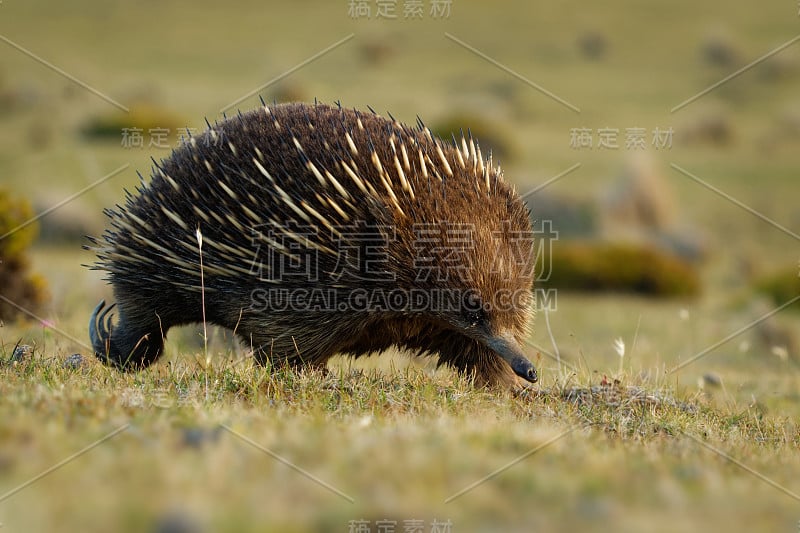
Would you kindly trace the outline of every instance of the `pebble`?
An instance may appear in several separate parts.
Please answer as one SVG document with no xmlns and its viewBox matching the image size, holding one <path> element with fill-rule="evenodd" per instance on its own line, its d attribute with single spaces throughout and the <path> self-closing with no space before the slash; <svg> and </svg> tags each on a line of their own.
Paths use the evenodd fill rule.
<svg viewBox="0 0 800 533">
<path fill-rule="evenodd" d="M 77 370 L 85 366 L 86 362 L 82 355 L 78 353 L 74 353 L 66 358 L 62 365 L 63 368 L 73 370 Z"/>
<path fill-rule="evenodd" d="M 18 344 L 14 349 L 11 358 L 11 362 L 23 362 L 28 360 L 32 357 L 33 353 L 33 349 L 30 345 Z"/>
</svg>

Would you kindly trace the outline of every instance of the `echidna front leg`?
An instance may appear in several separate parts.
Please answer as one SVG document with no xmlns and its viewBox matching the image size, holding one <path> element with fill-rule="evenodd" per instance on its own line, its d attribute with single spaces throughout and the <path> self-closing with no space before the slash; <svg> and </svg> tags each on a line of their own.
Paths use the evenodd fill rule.
<svg viewBox="0 0 800 533">
<path fill-rule="evenodd" d="M 112 364 L 118 368 L 128 370 L 140 369 L 148 366 L 157 360 L 163 350 L 163 340 L 160 324 L 135 324 L 127 319 L 121 310 L 118 324 L 112 326 L 113 313 L 110 313 L 116 304 L 105 307 L 105 301 L 101 301 L 92 314 L 89 325 L 89 334 L 96 357 L 107 364 Z"/>
</svg>

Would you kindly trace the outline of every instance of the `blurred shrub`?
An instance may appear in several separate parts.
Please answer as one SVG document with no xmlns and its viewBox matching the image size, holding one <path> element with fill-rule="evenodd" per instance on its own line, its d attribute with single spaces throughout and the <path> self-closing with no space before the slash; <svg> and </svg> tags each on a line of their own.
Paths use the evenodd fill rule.
<svg viewBox="0 0 800 533">
<path fill-rule="evenodd" d="M 0 300 L 0 320 L 10 321 L 21 313 L 17 307 L 8 303 L 5 298 L 20 307 L 35 312 L 46 299 L 46 285 L 44 279 L 39 276 L 29 274 L 29 262 L 26 251 L 37 234 L 37 224 L 30 224 L 20 229 L 16 229 L 33 217 L 34 213 L 29 203 L 23 200 L 13 198 L 5 191 L 0 188 L 0 240 L 0 293 L 5 299 Z"/>
<path fill-rule="evenodd" d="M 119 140 L 123 138 L 123 130 L 135 128 L 140 129 L 142 137 L 148 137 L 152 130 L 168 130 L 169 138 L 175 138 L 184 132 L 187 126 L 187 122 L 185 118 L 171 111 L 150 103 L 132 104 L 128 113 L 120 111 L 112 111 L 89 119 L 82 127 L 82 133 L 89 138 L 101 138 Z"/>
<path fill-rule="evenodd" d="M 541 284 L 549 288 L 592 292 L 602 291 L 629 292 L 664 297 L 697 295 L 700 291 L 699 274 L 693 266 L 671 254 L 653 247 L 624 243 L 612 243 L 596 241 L 559 241 L 553 243 L 552 256 L 542 253 L 537 261 L 540 274 L 548 271 L 541 265 L 550 265 L 550 278 Z"/>
<path fill-rule="evenodd" d="M 605 34 L 597 31 L 587 31 L 579 35 L 578 40 L 578 47 L 583 57 L 590 60 L 600 60 L 604 58 L 606 54 L 608 46 L 608 42 Z"/>
<path fill-rule="evenodd" d="M 781 305 L 800 295 L 800 273 L 797 266 L 795 266 L 763 276 L 757 282 L 757 289 L 771 298 L 776 305 Z M 794 310 L 800 310 L 800 301 L 794 303 L 790 308 Z"/>
<path fill-rule="evenodd" d="M 800 68 L 796 59 L 790 55 L 785 55 L 777 54 L 768 58 L 761 64 L 757 70 L 760 79 L 766 82 L 774 82 L 787 81 L 793 79 L 797 74 Z"/>
<path fill-rule="evenodd" d="M 104 221 L 100 212 L 89 206 L 84 198 L 77 198 L 72 201 L 62 205 L 39 220 L 38 242 L 53 244 L 83 244 L 86 236 L 102 232 Z M 69 195 L 68 191 L 54 187 L 52 190 L 39 194 L 33 204 L 35 212 L 42 213 L 63 201 Z"/>
<path fill-rule="evenodd" d="M 509 136 L 497 125 L 480 116 L 468 113 L 454 113 L 443 118 L 430 126 L 432 133 L 447 141 L 451 140 L 453 135 L 460 142 L 462 130 L 465 137 L 471 132 L 473 138 L 480 143 L 480 147 L 486 158 L 491 150 L 496 165 L 499 159 L 502 162 L 507 161 L 515 156 L 515 149 Z"/>
<path fill-rule="evenodd" d="M 397 38 L 392 39 L 385 36 L 373 36 L 361 39 L 358 49 L 361 57 L 364 62 L 371 66 L 377 66 L 383 64 L 397 54 Z"/>
<path fill-rule="evenodd" d="M 706 145 L 720 147 L 728 144 L 735 140 L 735 133 L 734 128 L 727 114 L 723 112 L 709 111 L 710 112 L 701 113 L 694 115 L 690 121 L 681 125 L 675 132 L 675 141 L 683 145 Z"/>
<path fill-rule="evenodd" d="M 550 222 L 553 230 L 558 232 L 559 238 L 588 238 L 595 237 L 598 233 L 600 224 L 597 206 L 592 202 L 554 194 L 547 191 L 541 191 L 534 196 L 529 201 L 532 211 L 533 222 L 536 227 L 541 227 L 543 223 Z"/>
<path fill-rule="evenodd" d="M 711 66 L 729 68 L 742 64 L 742 55 L 738 47 L 729 36 L 723 35 L 709 35 L 703 44 L 701 50 L 701 55 L 705 63 Z"/>
<path fill-rule="evenodd" d="M 608 223 L 615 223 L 627 229 L 634 227 L 648 229 L 662 232 L 668 230 L 678 217 L 677 206 L 670 183 L 657 168 L 655 161 L 641 153 L 627 159 L 620 177 L 606 192 L 601 202 L 603 213 Z"/>
</svg>

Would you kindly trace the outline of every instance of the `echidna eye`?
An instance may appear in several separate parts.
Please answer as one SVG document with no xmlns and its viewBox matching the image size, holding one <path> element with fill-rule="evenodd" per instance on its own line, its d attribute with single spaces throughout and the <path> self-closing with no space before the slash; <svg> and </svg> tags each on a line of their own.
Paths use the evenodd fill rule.
<svg viewBox="0 0 800 533">
<path fill-rule="evenodd" d="M 482 310 L 470 311 L 466 311 L 465 316 L 467 323 L 471 326 L 475 326 L 479 325 L 483 321 L 484 321 L 486 317 L 485 312 L 481 309 Z"/>
<path fill-rule="evenodd" d="M 483 302 L 479 294 L 476 291 L 470 290 L 463 295 L 461 311 L 462 320 L 471 327 L 477 326 L 486 319 L 486 313 Z"/>
</svg>

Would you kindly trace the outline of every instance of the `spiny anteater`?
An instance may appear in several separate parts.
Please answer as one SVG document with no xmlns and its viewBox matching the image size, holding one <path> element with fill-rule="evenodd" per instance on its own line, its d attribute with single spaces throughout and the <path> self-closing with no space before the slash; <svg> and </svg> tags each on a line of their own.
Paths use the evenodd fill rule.
<svg viewBox="0 0 800 533">
<path fill-rule="evenodd" d="M 474 374 L 478 383 L 520 385 L 515 375 L 534 383 L 538 374 L 520 349 L 533 309 L 533 241 L 528 208 L 469 135 L 451 143 L 433 137 L 420 120 L 414 128 L 376 114 L 318 104 L 288 104 L 262 108 L 224 120 L 183 144 L 153 169 L 152 181 L 127 194 L 127 204 L 105 212 L 112 222 L 102 239 L 90 239 L 99 260 L 93 267 L 108 271 L 118 308 L 118 322 L 112 326 L 111 308 L 100 302 L 91 317 L 89 332 L 96 356 L 123 369 L 142 368 L 154 362 L 162 352 L 164 336 L 171 326 L 206 321 L 234 330 L 244 343 L 251 346 L 259 363 L 323 366 L 336 353 L 358 356 L 380 352 L 394 345 L 418 355 L 438 355 L 438 362 Z"/>
</svg>

